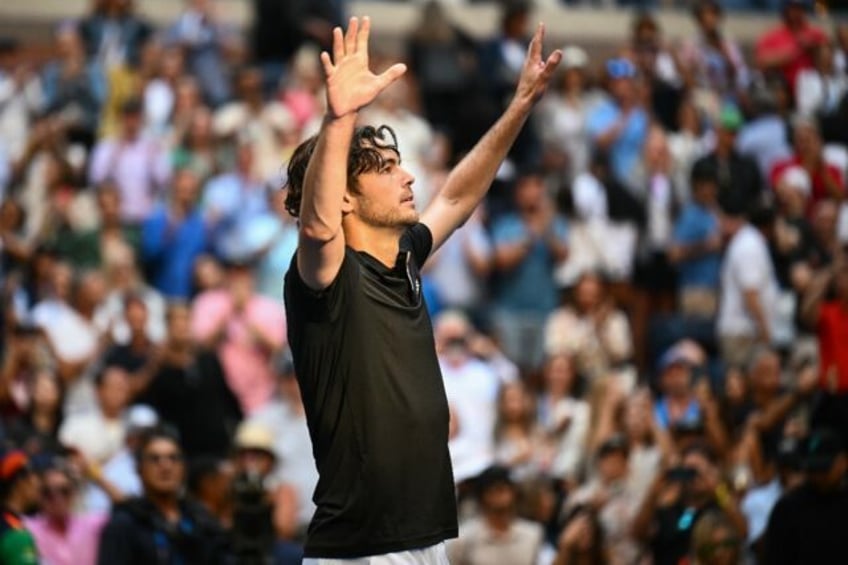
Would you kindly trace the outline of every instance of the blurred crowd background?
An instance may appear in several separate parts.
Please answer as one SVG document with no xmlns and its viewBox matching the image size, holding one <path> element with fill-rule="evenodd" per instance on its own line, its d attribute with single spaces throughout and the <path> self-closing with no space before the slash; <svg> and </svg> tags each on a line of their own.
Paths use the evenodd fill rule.
<svg viewBox="0 0 848 565">
<path fill-rule="evenodd" d="M 619 2 L 633 9 L 632 26 L 608 57 L 578 44 L 563 44 L 563 62 L 478 211 L 428 262 L 423 274 L 451 415 L 451 451 L 460 505 L 460 538 L 448 544 L 452 563 L 473 565 L 839 563 L 846 558 L 848 399 L 848 28 L 802 0 L 686 2 L 698 33 L 669 42 L 649 3 Z M 0 497 L 0 563 L 28 563 L 30 534 L 43 564 L 206 563 L 299 563 L 317 478 L 297 382 L 287 350 L 282 281 L 296 246 L 297 225 L 284 209 L 285 164 L 296 146 L 318 130 L 325 105 L 319 54 L 350 9 L 342 0 L 252 1 L 252 28 L 244 31 L 219 18 L 211 1 L 187 0 L 177 20 L 154 28 L 128 0 L 94 0 L 88 12 L 55 25 L 52 49 L 33 55 L 21 41 L 0 39 L 0 352 Z M 450 18 L 452 3 L 424 2 L 399 57 L 372 56 L 375 69 L 402 58 L 410 71 L 361 114 L 362 122 L 393 127 L 421 210 L 447 174 L 504 109 L 514 88 L 535 22 L 533 5 L 504 2 L 497 32 L 485 38 L 471 36 Z M 768 10 L 781 17 L 754 43 L 738 44 L 725 30 L 726 9 Z"/>
</svg>

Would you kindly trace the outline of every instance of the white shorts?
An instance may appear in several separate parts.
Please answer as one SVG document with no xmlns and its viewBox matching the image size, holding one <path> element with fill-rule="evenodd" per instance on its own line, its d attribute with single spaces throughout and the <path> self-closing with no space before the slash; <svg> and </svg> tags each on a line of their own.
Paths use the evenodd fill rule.
<svg viewBox="0 0 848 565">
<path fill-rule="evenodd" d="M 352 559 L 308 558 L 303 559 L 303 565 L 450 565 L 447 555 L 445 543 L 441 543 L 420 549 Z"/>
</svg>

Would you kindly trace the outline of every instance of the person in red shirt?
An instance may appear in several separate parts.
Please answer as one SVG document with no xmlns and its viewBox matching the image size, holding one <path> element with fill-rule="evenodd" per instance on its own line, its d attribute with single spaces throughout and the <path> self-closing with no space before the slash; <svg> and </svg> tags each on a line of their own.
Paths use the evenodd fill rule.
<svg viewBox="0 0 848 565">
<path fill-rule="evenodd" d="M 777 71 L 782 73 L 794 92 L 795 82 L 798 72 L 804 69 L 813 68 L 815 51 L 818 46 L 827 42 L 827 35 L 820 29 L 810 24 L 807 18 L 807 10 L 809 6 L 809 0 L 784 0 L 782 9 L 783 23 L 777 27 L 765 33 L 757 42 L 755 48 L 755 59 L 758 66 L 765 71 Z"/>
<path fill-rule="evenodd" d="M 802 315 L 807 323 L 816 329 L 818 339 L 821 399 L 813 415 L 814 423 L 819 426 L 830 426 L 841 433 L 843 440 L 848 439 L 848 247 L 835 259 L 830 269 L 822 273 L 812 284 L 803 304 Z"/>
<path fill-rule="evenodd" d="M 793 123 L 794 134 L 793 139 L 795 155 L 777 162 L 770 171 L 770 185 L 776 189 L 779 180 L 786 170 L 795 166 L 802 166 L 809 175 L 811 182 L 811 193 L 808 201 L 807 213 L 811 212 L 819 201 L 826 199 L 833 199 L 839 201 L 847 197 L 843 175 L 839 168 L 827 162 L 824 157 L 822 138 L 816 124 L 808 119 L 800 118 Z"/>
</svg>

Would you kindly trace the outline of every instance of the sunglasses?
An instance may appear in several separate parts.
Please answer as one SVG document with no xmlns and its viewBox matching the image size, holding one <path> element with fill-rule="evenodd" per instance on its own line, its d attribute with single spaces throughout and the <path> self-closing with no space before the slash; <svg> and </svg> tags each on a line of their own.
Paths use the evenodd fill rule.
<svg viewBox="0 0 848 565">
<path fill-rule="evenodd" d="M 46 498 L 50 499 L 55 498 L 69 498 L 73 491 L 72 487 L 69 485 L 63 485 L 61 486 L 46 486 L 42 488 L 42 495 Z"/>
<path fill-rule="evenodd" d="M 167 461 L 168 463 L 175 464 L 180 463 L 183 459 L 182 455 L 178 453 L 148 453 L 143 456 L 144 461 L 153 464 L 159 464 Z"/>
</svg>

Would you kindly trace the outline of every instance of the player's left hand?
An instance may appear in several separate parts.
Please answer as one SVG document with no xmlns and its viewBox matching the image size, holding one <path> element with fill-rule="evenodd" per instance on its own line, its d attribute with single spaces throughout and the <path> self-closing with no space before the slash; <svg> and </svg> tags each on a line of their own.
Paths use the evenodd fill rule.
<svg viewBox="0 0 848 565">
<path fill-rule="evenodd" d="M 527 54 L 517 87 L 515 99 L 519 102 L 533 104 L 543 95 L 555 69 L 562 59 L 562 51 L 554 50 L 546 59 L 542 59 L 542 48 L 544 37 L 544 24 L 540 23 L 529 45 Z"/>
</svg>

